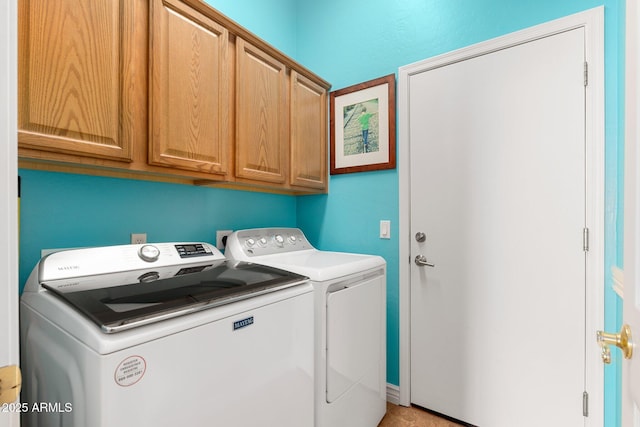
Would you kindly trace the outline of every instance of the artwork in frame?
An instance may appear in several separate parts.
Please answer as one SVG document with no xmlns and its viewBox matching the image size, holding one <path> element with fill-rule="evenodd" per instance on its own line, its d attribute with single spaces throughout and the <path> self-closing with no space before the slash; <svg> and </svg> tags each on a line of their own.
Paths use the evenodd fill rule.
<svg viewBox="0 0 640 427">
<path fill-rule="evenodd" d="M 330 93 L 330 175 L 376 170 L 396 168 L 395 125 L 395 75 L 391 74 L 386 76 L 341 89 Z"/>
</svg>

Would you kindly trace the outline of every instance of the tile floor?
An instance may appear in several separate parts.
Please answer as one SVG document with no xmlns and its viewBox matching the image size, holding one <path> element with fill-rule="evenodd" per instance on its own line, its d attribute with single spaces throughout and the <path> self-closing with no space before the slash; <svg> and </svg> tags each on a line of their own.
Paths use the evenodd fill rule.
<svg viewBox="0 0 640 427">
<path fill-rule="evenodd" d="M 378 427 L 460 427 L 459 424 L 440 418 L 419 408 L 399 406 L 389 403 L 387 403 L 387 412 Z"/>
</svg>

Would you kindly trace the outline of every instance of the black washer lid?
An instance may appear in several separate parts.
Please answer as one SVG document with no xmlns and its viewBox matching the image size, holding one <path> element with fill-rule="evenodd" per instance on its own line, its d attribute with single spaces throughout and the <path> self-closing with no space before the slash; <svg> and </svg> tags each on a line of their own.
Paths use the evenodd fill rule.
<svg viewBox="0 0 640 427">
<path fill-rule="evenodd" d="M 238 301 L 262 294 L 302 284 L 308 281 L 306 277 L 286 271 L 261 265 L 241 262 L 220 261 L 214 263 L 184 266 L 172 277 L 158 279 L 159 275 L 152 270 L 140 272 L 137 282 L 110 283 L 102 287 L 83 286 L 82 280 L 108 282 L 109 274 L 98 277 L 77 278 L 67 286 L 59 281 L 40 284 L 46 289 L 56 295 L 99 326 L 105 333 L 112 333 L 214 307 Z M 122 276 L 114 275 L 114 279 Z"/>
</svg>

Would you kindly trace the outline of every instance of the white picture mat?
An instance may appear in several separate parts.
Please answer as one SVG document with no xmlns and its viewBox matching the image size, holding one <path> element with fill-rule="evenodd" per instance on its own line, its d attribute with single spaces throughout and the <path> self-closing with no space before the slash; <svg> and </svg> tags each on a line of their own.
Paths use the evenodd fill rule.
<svg viewBox="0 0 640 427">
<path fill-rule="evenodd" d="M 389 115 L 388 106 L 389 105 L 388 94 L 389 88 L 387 82 L 378 86 L 373 87 L 343 95 L 335 99 L 335 168 L 341 168 L 373 164 L 385 163 L 389 162 L 389 136 L 388 119 Z M 373 99 L 378 99 L 379 129 L 379 150 L 374 152 L 354 154 L 346 156 L 344 154 L 344 116 L 343 112 L 345 107 L 367 101 Z"/>
</svg>

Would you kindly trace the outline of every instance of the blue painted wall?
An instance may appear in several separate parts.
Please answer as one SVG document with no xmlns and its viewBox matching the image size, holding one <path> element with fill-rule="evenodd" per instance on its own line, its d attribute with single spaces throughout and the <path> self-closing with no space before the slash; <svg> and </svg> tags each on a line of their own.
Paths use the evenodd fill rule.
<svg viewBox="0 0 640 427">
<path fill-rule="evenodd" d="M 297 11 L 299 0 L 269 0 L 265 1 L 255 0 L 203 0 L 222 13 L 267 42 L 292 58 L 296 58 L 297 48 Z"/>
<path fill-rule="evenodd" d="M 296 199 L 291 196 L 141 181 L 27 170 L 20 170 L 22 187 L 21 208 L 20 257 L 20 281 L 22 286 L 39 258 L 41 249 L 127 244 L 130 240 L 130 233 L 145 232 L 149 242 L 176 241 L 204 241 L 216 244 L 216 230 L 273 226 L 278 225 L 292 227 L 296 225 Z"/>
<path fill-rule="evenodd" d="M 397 170 L 353 174 L 330 177 L 330 195 L 296 197 L 66 174 L 21 170 L 23 183 L 20 267 L 21 287 L 43 248 L 117 244 L 127 243 L 130 232 L 146 232 L 150 240 L 215 240 L 215 230 L 280 225 L 301 227 L 320 249 L 380 254 L 388 261 L 388 382 L 398 385 L 399 381 L 398 268 L 398 179 Z M 623 0 L 540 0 L 527 2 L 511 0 L 405 0 L 398 2 L 383 0 L 326 0 L 319 2 L 300 0 L 207 0 L 211 5 L 332 83 L 337 89 L 397 71 L 400 66 L 553 19 L 601 5 L 605 5 L 606 116 L 606 268 L 622 263 L 622 212 L 623 48 Z M 605 412 L 607 427 L 619 426 L 619 360 L 606 369 Z M 616 331 L 620 322 L 619 300 L 609 291 L 611 281 L 609 277 L 606 284 L 605 328 Z M 380 219 L 392 220 L 392 240 L 382 240 L 377 237 Z"/>
</svg>

